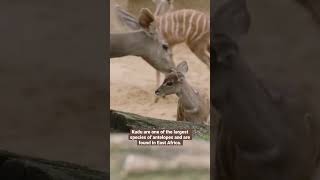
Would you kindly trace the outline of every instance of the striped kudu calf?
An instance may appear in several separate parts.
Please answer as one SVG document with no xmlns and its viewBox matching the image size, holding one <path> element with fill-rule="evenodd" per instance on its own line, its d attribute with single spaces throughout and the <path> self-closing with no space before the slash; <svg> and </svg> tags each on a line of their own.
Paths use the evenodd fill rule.
<svg viewBox="0 0 320 180">
<path fill-rule="evenodd" d="M 167 13 L 162 16 L 155 16 L 155 24 L 158 31 L 162 36 L 166 40 L 170 47 L 172 47 L 177 44 L 185 42 L 193 53 L 203 62 L 210 68 L 210 17 L 204 13 L 196 10 L 186 9 L 182 10 L 179 10 L 172 12 Z M 123 9 L 118 8 L 118 14 L 120 19 L 128 26 L 132 29 L 136 30 L 140 28 L 139 23 L 136 18 L 131 15 Z M 157 72 L 157 87 L 160 82 L 160 74 L 161 73 Z M 149 21 L 142 18 L 139 18 L 140 21 Z"/>
</svg>

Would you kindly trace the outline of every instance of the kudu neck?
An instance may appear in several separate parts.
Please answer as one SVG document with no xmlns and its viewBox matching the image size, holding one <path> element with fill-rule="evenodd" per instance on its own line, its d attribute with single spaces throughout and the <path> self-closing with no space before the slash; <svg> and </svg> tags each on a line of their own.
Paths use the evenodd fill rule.
<svg viewBox="0 0 320 180">
<path fill-rule="evenodd" d="M 185 109 L 191 111 L 195 109 L 198 109 L 200 104 L 198 96 L 198 92 L 195 91 L 189 84 L 186 80 L 183 80 L 180 92 L 177 93 L 177 97 L 178 96 L 180 101 Z"/>
</svg>

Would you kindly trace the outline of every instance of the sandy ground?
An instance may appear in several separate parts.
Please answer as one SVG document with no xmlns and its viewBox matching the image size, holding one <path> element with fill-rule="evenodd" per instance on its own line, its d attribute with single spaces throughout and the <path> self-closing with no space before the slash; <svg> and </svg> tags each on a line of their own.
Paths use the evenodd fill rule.
<svg viewBox="0 0 320 180">
<path fill-rule="evenodd" d="M 139 57 L 127 56 L 128 57 L 116 58 L 111 59 L 110 68 L 110 107 L 113 109 L 135 113 L 140 115 L 172 120 L 176 119 L 177 98 L 176 95 L 172 95 L 168 96 L 164 99 L 160 99 L 158 103 L 154 103 L 155 96 L 154 92 L 156 88 L 156 71 L 148 64 Z M 210 73 L 208 69 L 188 48 L 184 43 L 174 48 L 174 60 L 176 64 L 184 60 L 188 61 L 189 71 L 187 75 L 187 80 L 192 86 L 200 91 L 210 94 Z M 161 83 L 164 77 L 163 74 L 161 77 Z"/>
</svg>

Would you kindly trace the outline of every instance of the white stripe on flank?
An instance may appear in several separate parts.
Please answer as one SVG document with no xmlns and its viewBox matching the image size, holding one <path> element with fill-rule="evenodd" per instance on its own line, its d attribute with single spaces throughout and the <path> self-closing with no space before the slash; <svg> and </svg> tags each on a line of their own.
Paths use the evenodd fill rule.
<svg viewBox="0 0 320 180">
<path fill-rule="evenodd" d="M 168 15 L 172 18 L 170 18 L 171 24 L 170 22 L 171 28 L 171 33 L 170 31 L 171 37 L 172 35 L 174 39 L 174 26 L 175 28 L 174 24 L 175 26 L 174 21 L 174 14 L 173 14 Z"/>
<path fill-rule="evenodd" d="M 203 32 L 198 36 L 197 37 L 194 41 L 196 41 L 200 39 L 205 35 L 207 34 L 206 30 L 205 32 Z"/>
<path fill-rule="evenodd" d="M 183 36 L 185 36 L 186 22 L 186 10 L 184 10 L 183 13 L 183 22 L 182 26 L 183 24 L 183 28 L 182 32 Z"/>
<path fill-rule="evenodd" d="M 203 29 L 203 33 L 204 32 L 206 31 L 207 19 L 206 15 L 204 15 Z"/>
<path fill-rule="evenodd" d="M 189 37 L 192 27 L 192 23 L 194 15 L 195 15 L 195 11 L 193 10 L 192 9 L 192 13 L 190 17 L 188 27 L 189 25 L 188 30 L 186 36 Z"/>
<path fill-rule="evenodd" d="M 206 17 L 204 24 L 203 22 L 203 29 L 201 35 L 200 35 L 194 40 L 196 41 L 203 37 L 203 36 L 209 32 L 210 34 L 210 29 L 208 32 L 207 28 L 208 20 Z"/>
<path fill-rule="evenodd" d="M 176 39 L 180 40 L 180 35 L 179 30 L 180 32 L 180 26 L 179 28 L 180 24 L 178 14 L 179 13 L 175 13 L 175 25 L 176 25 L 175 29 L 175 33 Z"/>
<path fill-rule="evenodd" d="M 210 52 L 206 51 L 205 50 L 205 54 L 210 58 Z"/>
<path fill-rule="evenodd" d="M 166 14 L 165 17 L 165 33 L 168 33 L 168 14 Z"/>
<path fill-rule="evenodd" d="M 199 24 L 202 17 L 203 17 L 202 14 L 199 14 L 196 21 L 196 27 L 194 28 L 196 28 L 194 33 L 190 39 L 191 40 L 197 36 L 198 34 L 199 36 L 199 31 L 198 33 L 199 29 L 200 24 Z"/>
</svg>

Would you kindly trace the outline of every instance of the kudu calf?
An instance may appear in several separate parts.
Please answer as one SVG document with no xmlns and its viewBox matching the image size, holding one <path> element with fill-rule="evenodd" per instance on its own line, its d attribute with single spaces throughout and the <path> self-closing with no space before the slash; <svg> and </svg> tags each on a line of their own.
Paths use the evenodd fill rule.
<svg viewBox="0 0 320 180">
<path fill-rule="evenodd" d="M 168 73 L 163 83 L 154 93 L 158 96 L 163 96 L 167 95 L 176 94 L 179 98 L 178 102 L 177 115 L 177 121 L 189 121 L 194 122 L 209 123 L 210 105 L 208 96 L 197 91 L 191 87 L 185 78 L 185 74 L 188 70 L 188 64 L 184 61 L 178 65 L 176 69 L 172 69 L 172 72 Z"/>
<path fill-rule="evenodd" d="M 289 104 L 286 97 L 282 97 L 281 101 L 276 100 L 274 94 L 256 75 L 242 58 L 236 41 L 242 33 L 247 32 L 248 28 L 249 17 L 246 17 L 246 9 L 239 9 L 228 15 L 221 11 L 217 11 L 221 16 L 216 15 L 213 21 L 214 33 L 212 33 L 213 41 L 211 48 L 213 55 L 212 64 L 211 83 L 213 86 L 212 99 L 212 105 L 221 113 L 221 119 L 211 123 L 214 125 L 213 135 L 214 149 L 215 154 L 212 159 L 214 174 L 216 180 L 311 180 L 316 173 L 316 169 L 319 165 L 319 151 L 320 147 L 319 130 L 319 123 L 314 119 L 292 111 L 290 111 Z M 228 0 L 229 4 L 233 3 L 238 4 L 238 0 Z M 240 26 L 230 26 L 229 23 L 237 24 Z M 226 13 L 231 12 L 226 10 Z"/>
<path fill-rule="evenodd" d="M 150 11 L 146 9 L 142 9 L 138 22 L 140 29 L 133 32 L 123 33 L 110 33 L 110 58 L 121 57 L 131 55 L 142 57 L 144 60 L 157 70 L 164 73 L 168 73 L 171 69 L 175 67 L 174 63 L 172 59 L 172 51 L 166 42 L 157 31 L 154 27 L 153 20 L 154 22 L 154 17 Z"/>
</svg>

